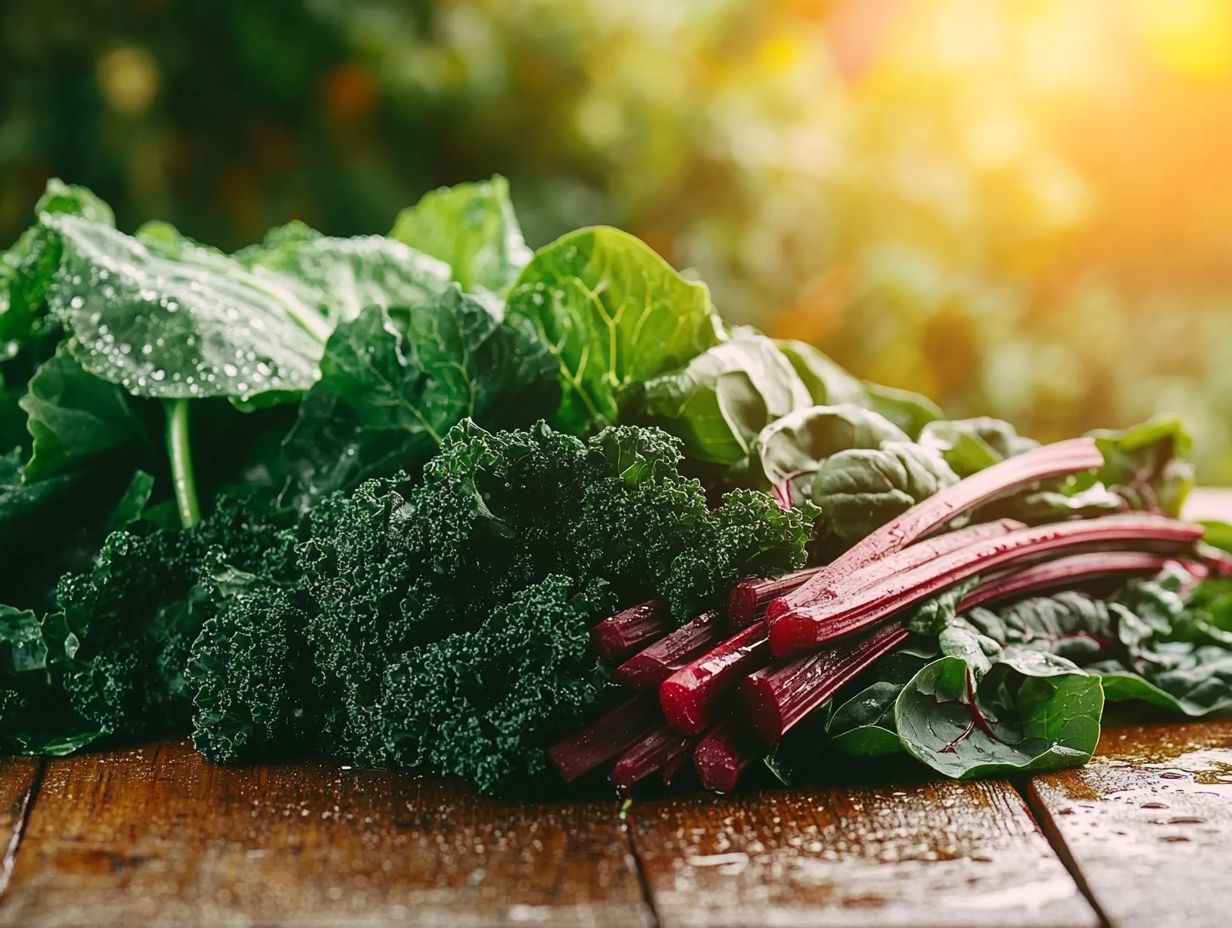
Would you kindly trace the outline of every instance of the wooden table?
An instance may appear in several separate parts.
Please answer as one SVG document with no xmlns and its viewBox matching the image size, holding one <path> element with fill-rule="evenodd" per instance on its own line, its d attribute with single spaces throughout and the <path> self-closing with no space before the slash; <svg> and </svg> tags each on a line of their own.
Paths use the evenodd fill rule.
<svg viewBox="0 0 1232 928">
<path fill-rule="evenodd" d="M 1221 928 L 1232 923 L 1232 720 L 1197 724 L 1155 723 L 1106 727 L 1097 758 L 1087 767 L 1022 781 L 941 782 L 905 767 L 884 778 L 719 797 L 699 794 L 639 799 L 624 809 L 615 798 L 533 804 L 490 801 L 455 783 L 404 773 L 329 766 L 222 768 L 205 763 L 182 741 L 153 744 L 126 751 L 44 761 L 25 758 L 0 759 L 0 928 L 91 928 L 98 925 L 143 926 L 659 926 L 663 928 L 759 926 L 1097 928 Z"/>
</svg>

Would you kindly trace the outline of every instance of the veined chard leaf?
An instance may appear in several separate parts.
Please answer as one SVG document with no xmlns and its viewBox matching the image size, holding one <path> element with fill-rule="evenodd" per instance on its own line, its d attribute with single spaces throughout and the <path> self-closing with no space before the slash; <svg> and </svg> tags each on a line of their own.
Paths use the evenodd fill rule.
<svg viewBox="0 0 1232 928">
<path fill-rule="evenodd" d="M 328 342 L 321 364 L 322 376 L 302 402 L 296 424 L 285 442 L 285 452 L 297 495 L 306 501 L 331 490 L 352 488 L 363 479 L 416 468 L 435 453 L 446 431 L 467 417 L 489 427 L 507 427 L 531 421 L 551 410 L 556 398 L 553 360 L 524 320 L 497 321 L 478 299 L 461 293 L 456 286 L 431 300 L 408 309 L 367 308 L 354 320 L 340 324 Z"/>
<path fill-rule="evenodd" d="M 625 392 L 633 385 L 678 368 L 723 339 L 721 324 L 704 285 L 686 280 L 641 241 L 614 228 L 596 227 L 570 233 L 537 251 L 520 276 L 509 297 L 508 314 L 530 319 L 558 362 L 562 396 L 553 423 L 568 430 L 578 432 L 616 422 Z"/>
<path fill-rule="evenodd" d="M 1038 446 L 1038 442 L 1020 435 L 1009 423 L 988 416 L 963 420 L 938 420 L 926 424 L 920 432 L 919 443 L 938 452 L 959 476 L 966 477 L 1011 456 L 1022 453 Z"/>
<path fill-rule="evenodd" d="M 1194 483 L 1194 469 L 1187 457 L 1192 447 L 1192 439 L 1185 424 L 1180 419 L 1155 419 L 1121 431 L 1102 430 L 1090 433 L 1104 455 L 1106 463 L 1095 478 L 1118 494 L 1130 508 L 1178 516 Z"/>
<path fill-rule="evenodd" d="M 726 470 L 746 467 L 758 434 L 772 422 L 810 403 L 810 394 L 790 363 L 769 338 L 756 334 L 740 334 L 698 355 L 681 369 L 645 382 L 640 405 L 649 420 L 682 439 L 691 459 Z"/>
<path fill-rule="evenodd" d="M 416 205 L 404 209 L 397 217 L 390 237 L 404 243 L 421 252 L 443 261 L 451 267 L 453 279 L 467 292 L 505 293 L 531 258 L 531 252 L 525 243 L 510 200 L 508 182 L 498 174 L 487 181 L 460 184 L 427 193 Z"/>
<path fill-rule="evenodd" d="M 960 657 L 945 656 L 922 667 L 898 696 L 895 705 L 895 727 L 906 751 L 936 771 L 955 778 L 1023 772 L 1040 772 L 1080 764 L 1089 759 L 1098 743 L 1104 696 L 1099 678 L 1056 656 L 1040 652 L 1026 652 L 997 661 L 978 682 L 970 665 Z"/>
</svg>

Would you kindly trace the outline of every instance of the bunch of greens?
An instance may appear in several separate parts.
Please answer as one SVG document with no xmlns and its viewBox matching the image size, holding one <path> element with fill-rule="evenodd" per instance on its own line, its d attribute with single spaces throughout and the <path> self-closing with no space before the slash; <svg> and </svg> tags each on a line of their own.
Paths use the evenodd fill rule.
<svg viewBox="0 0 1232 928">
<path fill-rule="evenodd" d="M 488 791 L 542 787 L 548 744 L 595 714 L 613 687 L 591 640 L 597 622 L 618 611 L 640 623 L 642 642 L 682 635 L 696 648 L 722 639 L 717 608 L 737 582 L 784 584 L 809 563 L 849 554 L 917 506 L 1037 447 L 1003 421 L 949 420 L 927 399 L 856 380 L 812 347 L 726 326 L 703 285 L 678 274 L 641 241 L 609 227 L 578 230 L 532 253 L 522 239 L 503 179 L 438 190 L 398 215 L 391 234 L 336 239 L 294 222 L 231 255 L 192 241 L 160 222 L 125 235 L 90 191 L 53 181 L 36 207 L 37 221 L 0 260 L 0 558 L 19 567 L 0 577 L 0 750 L 63 754 L 97 741 L 189 731 L 205 755 L 228 762 L 323 753 L 365 764 L 405 765 L 464 776 Z M 921 608 L 923 638 L 875 669 L 880 702 L 826 703 L 827 742 L 865 753 L 897 744 L 949 774 L 1080 760 L 1093 744 L 1105 691 L 1193 712 L 1225 707 L 1226 593 L 1209 581 L 1195 591 L 1141 586 L 1116 599 L 1063 600 L 1072 616 L 1026 600 L 999 611 L 959 611 L 951 590 Z M 1096 460 L 1047 480 L 1023 481 L 933 526 L 1043 524 L 1131 509 L 1176 516 L 1192 481 L 1182 426 L 1166 420 L 1088 441 Z M 974 710 L 976 690 L 994 715 L 1024 727 L 1010 760 L 982 745 L 983 767 L 941 739 Z M 1125 645 L 1083 663 L 1039 645 L 1043 617 Z M 753 621 L 732 660 L 770 659 L 762 623 Z M 656 729 L 657 746 L 685 743 Z"/>
</svg>

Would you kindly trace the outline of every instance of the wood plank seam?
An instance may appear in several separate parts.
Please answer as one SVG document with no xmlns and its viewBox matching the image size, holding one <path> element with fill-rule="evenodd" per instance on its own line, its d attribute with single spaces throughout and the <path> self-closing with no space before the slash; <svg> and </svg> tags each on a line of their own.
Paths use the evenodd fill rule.
<svg viewBox="0 0 1232 928">
<path fill-rule="evenodd" d="M 628 813 L 632 808 L 634 800 L 629 799 L 621 807 L 618 814 L 621 826 L 646 907 L 649 912 L 652 928 L 660 928 L 661 923 L 654 895 L 644 864 L 640 850 L 637 845 L 637 837 L 628 819 Z"/>
<path fill-rule="evenodd" d="M 1079 890 L 1098 917 L 1102 928 L 1112 928 L 1112 924 L 1107 914 L 1094 893 L 1068 847 L 1043 806 L 1037 793 L 1032 787 L 1032 781 L 1028 779 L 1016 779 L 1014 785 L 1021 797 L 1031 819 L 1071 877 Z"/>
<path fill-rule="evenodd" d="M 8 846 L 0 863 L 0 901 L 2 901 L 8 888 L 15 867 L 17 856 L 41 786 L 46 763 L 45 758 L 38 758 L 34 772 L 20 808 L 16 814 L 16 822 Z"/>
</svg>

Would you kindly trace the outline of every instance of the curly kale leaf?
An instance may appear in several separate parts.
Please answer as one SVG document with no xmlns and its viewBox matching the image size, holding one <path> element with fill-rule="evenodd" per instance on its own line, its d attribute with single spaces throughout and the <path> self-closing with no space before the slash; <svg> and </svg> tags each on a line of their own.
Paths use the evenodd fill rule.
<svg viewBox="0 0 1232 928">
<path fill-rule="evenodd" d="M 546 349 L 524 322 L 500 323 L 481 302 L 454 287 L 409 309 L 366 308 L 353 320 L 339 324 L 329 339 L 321 363 L 321 378 L 303 399 L 296 424 L 284 443 L 294 491 L 306 504 L 330 491 L 351 489 L 365 478 L 386 476 L 400 469 L 417 470 L 437 449 L 448 429 L 467 416 L 489 427 L 525 424 L 551 410 L 556 398 L 555 367 Z"/>
</svg>

